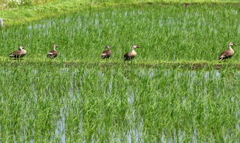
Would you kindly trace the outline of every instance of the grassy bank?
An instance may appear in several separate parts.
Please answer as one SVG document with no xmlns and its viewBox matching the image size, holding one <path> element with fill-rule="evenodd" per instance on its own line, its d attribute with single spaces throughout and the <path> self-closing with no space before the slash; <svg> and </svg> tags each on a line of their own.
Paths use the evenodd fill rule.
<svg viewBox="0 0 240 143">
<path fill-rule="evenodd" d="M 92 7 L 102 7 L 119 5 L 123 5 L 135 3 L 155 2 L 170 3 L 224 3 L 239 3 L 239 2 L 232 0 L 210 0 L 212 1 L 206 0 L 184 0 L 186 1 L 178 0 L 124 0 L 104 0 L 100 1 L 94 0 L 89 1 L 87 0 L 36 0 L 22 0 L 22 2 L 18 2 L 5 0 L 6 1 L 1 1 L 0 6 L 1 11 L 0 18 L 4 18 L 4 25 L 6 26 L 16 24 L 21 24 L 43 19 L 47 17 L 56 16 L 63 14 L 71 13 L 79 11 L 83 11 L 87 8 Z"/>
<path fill-rule="evenodd" d="M 103 62 L 105 61 L 99 62 L 87 62 L 83 60 L 81 61 L 61 61 L 41 60 L 26 60 L 22 61 L 10 60 L 6 60 L 4 61 L 0 61 L 0 65 L 7 68 L 18 66 L 28 66 L 33 67 L 44 66 L 48 65 L 50 67 L 62 67 L 75 68 L 84 66 L 87 68 L 98 67 L 109 68 L 118 66 L 120 68 L 124 68 L 130 66 L 136 67 L 140 69 L 149 69 L 154 68 L 158 69 L 163 68 L 167 70 L 168 69 L 179 69 L 188 71 L 195 70 L 211 71 L 212 70 L 227 70 L 225 69 L 232 70 L 240 70 L 240 64 L 238 63 L 215 63 L 211 62 L 195 61 L 178 61 L 174 62 L 164 61 L 157 61 L 149 63 L 140 62 L 136 63 L 122 63 L 118 61 L 112 62 L 114 61 L 108 62 Z"/>
</svg>

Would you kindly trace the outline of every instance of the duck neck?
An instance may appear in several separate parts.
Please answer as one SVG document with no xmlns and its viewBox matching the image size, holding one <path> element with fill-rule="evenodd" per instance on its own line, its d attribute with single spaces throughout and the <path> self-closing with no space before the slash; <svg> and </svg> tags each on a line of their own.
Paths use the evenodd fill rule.
<svg viewBox="0 0 240 143">
<path fill-rule="evenodd" d="M 229 47 L 228 45 L 229 50 L 233 50 L 230 44 Z"/>
<path fill-rule="evenodd" d="M 133 54 L 137 54 L 134 49 L 133 47 L 131 53 Z"/>
</svg>

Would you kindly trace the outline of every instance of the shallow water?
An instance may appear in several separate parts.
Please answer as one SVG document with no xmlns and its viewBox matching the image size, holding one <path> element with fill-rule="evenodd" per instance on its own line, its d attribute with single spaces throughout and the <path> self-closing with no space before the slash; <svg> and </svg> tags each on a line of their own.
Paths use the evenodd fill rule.
<svg viewBox="0 0 240 143">
<path fill-rule="evenodd" d="M 91 71 L 90 69 L 86 69 L 80 74 L 78 69 L 74 70 L 66 68 L 63 68 L 56 71 L 57 75 L 69 81 L 63 87 L 61 84 L 61 79 L 52 85 L 55 87 L 59 85 L 64 91 L 63 95 L 59 95 L 57 111 L 58 118 L 51 121 L 50 122 L 55 134 L 50 136 L 52 141 L 58 140 L 60 142 L 68 142 L 69 131 L 68 122 L 67 120 L 70 113 L 73 108 L 78 108 L 77 110 L 81 111 L 82 109 L 77 106 L 72 108 L 70 104 L 80 101 L 87 96 L 102 96 L 95 94 L 99 92 L 110 96 L 104 96 L 101 98 L 110 98 L 108 97 L 117 98 L 113 96 L 117 93 L 113 90 L 117 87 L 121 90 L 121 83 L 119 83 L 113 78 L 108 78 L 119 76 L 123 79 L 123 82 L 129 86 L 123 87 L 125 92 L 119 93 L 121 97 L 126 95 L 127 116 L 125 117 L 126 127 L 122 132 L 116 131 L 120 128 L 116 128 L 114 132 L 110 132 L 106 129 L 111 128 L 115 126 L 101 121 L 108 117 L 99 118 L 100 122 L 95 124 L 97 132 L 91 136 L 93 142 L 98 141 L 97 134 L 102 134 L 105 132 L 109 132 L 107 137 L 109 141 L 126 142 L 146 142 L 148 134 L 146 131 L 145 123 L 146 117 L 139 114 L 139 106 L 136 106 L 140 96 L 148 95 L 148 93 L 142 92 L 142 88 L 141 84 L 144 84 L 143 79 L 147 81 L 145 89 L 150 94 L 156 94 L 150 102 L 154 104 L 149 104 L 148 108 L 155 107 L 159 100 L 155 96 L 160 96 L 160 98 L 167 98 L 172 96 L 172 94 L 176 94 L 176 96 L 181 96 L 182 100 L 181 105 L 184 108 L 191 110 L 191 106 L 188 105 L 190 101 L 189 98 L 196 100 L 194 97 L 199 98 L 205 98 L 199 95 L 195 95 L 199 89 L 206 95 L 200 95 L 203 96 L 207 96 L 210 92 L 217 97 L 219 96 L 220 90 L 224 91 L 224 89 L 219 88 L 217 83 L 213 87 L 209 87 L 209 82 L 213 81 L 220 84 L 222 81 L 223 76 L 221 72 L 217 70 L 213 71 L 180 71 L 170 70 L 148 69 L 137 70 L 139 71 L 131 74 L 135 78 L 131 78 L 121 70 L 112 70 L 106 73 L 98 70 Z M 186 136 L 191 142 L 198 142 L 201 135 L 198 131 L 195 124 L 191 125 L 192 131 L 190 134 L 183 128 L 175 128 L 169 137 L 168 133 L 163 130 L 158 130 L 158 136 L 154 137 L 152 140 L 164 142 L 181 142 L 186 140 Z M 79 112 L 74 120 L 78 120 L 77 132 L 70 132 L 70 134 L 84 134 L 89 129 L 84 126 L 84 121 L 82 119 L 85 115 Z M 93 89 L 89 88 L 90 91 L 95 93 L 88 95 L 83 95 L 87 93 L 81 91 L 86 87 L 80 87 L 86 85 L 86 82 L 91 82 L 96 83 L 91 87 L 98 86 L 101 88 Z M 32 95 L 35 95 L 34 103 L 38 105 L 37 97 L 42 96 L 39 92 L 39 86 L 32 84 L 30 87 Z M 33 79 L 39 76 L 41 73 L 37 68 L 30 71 L 34 75 L 28 80 L 33 81 Z M 154 81 L 157 79 L 160 80 L 166 80 L 165 82 L 168 87 L 158 87 L 158 83 Z M 12 71 L 2 70 L 3 74 L 8 74 L 10 79 L 16 76 L 8 73 L 12 73 Z M 233 97 L 231 102 L 233 102 L 237 105 L 239 104 L 239 100 Z M 240 72 L 235 72 L 233 76 L 239 78 Z M 56 96 L 52 94 L 48 94 L 45 98 L 49 100 L 51 96 Z M 238 111 L 234 113 L 235 119 L 240 115 Z M 208 112 L 209 107 L 203 107 L 204 112 Z M 49 93 L 48 90 L 54 89 L 46 88 L 43 92 Z M 136 83 L 132 85 L 127 84 L 133 80 Z M 236 122 L 236 130 L 239 130 L 239 124 Z M 19 129 L 18 132 L 26 132 L 25 129 Z M 229 139 L 228 135 L 222 135 L 223 138 Z M 95 112 L 100 112 L 105 108 L 103 107 Z M 90 78 L 96 76 L 95 81 Z M 86 139 L 83 138 L 80 140 L 86 142 Z M 181 94 L 185 94 L 185 96 L 179 95 L 179 90 Z M 153 88 L 154 92 L 147 88 Z M 91 97 L 87 97 L 89 98 L 84 100 L 91 100 Z M 212 136 L 209 140 L 215 140 Z M 228 88 L 233 88 L 231 84 Z M 22 82 L 23 87 L 26 83 Z M 31 135 L 35 136 L 34 131 Z M 161 89 L 167 91 L 158 91 Z M 168 88 L 171 92 L 167 92 Z M 103 87 L 107 85 L 107 88 Z M 32 140 L 30 141 L 34 142 L 36 141 Z M 58 79 L 55 75 L 54 77 Z"/>
</svg>

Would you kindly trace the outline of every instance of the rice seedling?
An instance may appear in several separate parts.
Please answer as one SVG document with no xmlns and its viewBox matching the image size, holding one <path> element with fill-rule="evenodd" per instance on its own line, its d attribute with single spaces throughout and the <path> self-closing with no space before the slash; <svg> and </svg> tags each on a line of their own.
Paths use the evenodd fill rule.
<svg viewBox="0 0 240 143">
<path fill-rule="evenodd" d="M 238 81 L 240 73 L 237 71 L 230 72 L 226 70 L 219 71 L 215 70 L 211 71 L 187 71 L 179 69 L 138 69 L 131 66 L 121 69 L 119 65 L 112 68 L 98 66 L 94 68 L 88 68 L 82 67 L 76 68 L 62 66 L 49 68 L 49 65 L 39 66 L 23 67 L 21 64 L 14 67 L 1 68 L 1 108 L 1 141 L 30 141 L 43 142 L 68 141 L 72 142 L 79 141 L 84 142 L 94 141 L 127 142 L 131 140 L 135 142 L 156 141 L 161 141 L 165 142 L 174 141 L 205 141 L 209 142 L 214 141 L 238 141 L 239 123 L 239 109 L 238 105 L 239 99 Z"/>
<path fill-rule="evenodd" d="M 96 62 L 100 61 L 99 56 L 100 48 L 106 45 L 111 45 L 113 54 L 110 60 L 115 61 L 122 61 L 124 52 L 128 50 L 128 48 L 134 44 L 141 46 L 138 52 L 138 57 L 133 61 L 140 62 L 150 62 L 155 60 L 170 61 L 209 61 L 217 63 L 218 56 L 225 48 L 229 42 L 237 42 L 239 34 L 238 29 L 239 20 L 235 18 L 238 13 L 238 7 L 233 4 L 192 4 L 185 8 L 182 4 L 174 4 L 170 5 L 160 4 L 156 4 L 146 5 L 137 5 L 129 7 L 108 7 L 99 9 L 95 8 L 90 8 L 84 12 L 75 13 L 54 18 L 51 18 L 30 24 L 15 27 L 11 27 L 2 31 L 1 36 L 3 40 L 1 52 L 3 54 L 8 53 L 7 48 L 22 45 L 29 49 L 29 55 L 35 51 L 39 53 L 28 59 L 34 59 L 38 58 L 43 59 L 44 55 L 50 46 L 55 43 L 59 46 L 58 48 L 60 53 L 59 60 L 70 61 L 83 61 Z M 236 52 L 231 61 L 237 63 L 240 55 Z"/>
<path fill-rule="evenodd" d="M 240 73 L 235 65 L 238 61 L 237 46 L 236 53 L 231 60 L 234 64 L 216 64 L 218 56 L 230 41 L 237 41 L 238 31 L 238 19 L 234 18 L 238 13 L 238 7 L 233 4 L 192 4 L 186 7 L 181 4 L 143 4 L 123 7 L 90 8 L 84 12 L 80 11 L 71 15 L 64 15 L 36 22 L 26 25 L 14 26 L 2 29 L 0 35 L 2 39 L 0 51 L 1 55 L 0 69 L 1 73 L 0 82 L 1 142 L 239 142 L 239 81 Z M 123 64 L 123 54 L 134 44 L 141 46 L 132 64 Z M 28 53 L 22 60 L 8 60 L 8 53 L 20 45 L 24 46 Z M 112 54 L 106 63 L 99 55 L 105 45 L 111 45 Z M 54 43 L 58 45 L 58 57 L 54 59 L 47 59 L 46 54 Z M 196 66 L 202 66 L 201 70 L 189 70 Z M 204 66 L 199 61 L 207 62 Z M 185 64 L 177 64 L 184 60 Z M 144 66 L 146 62 L 150 66 Z"/>
</svg>

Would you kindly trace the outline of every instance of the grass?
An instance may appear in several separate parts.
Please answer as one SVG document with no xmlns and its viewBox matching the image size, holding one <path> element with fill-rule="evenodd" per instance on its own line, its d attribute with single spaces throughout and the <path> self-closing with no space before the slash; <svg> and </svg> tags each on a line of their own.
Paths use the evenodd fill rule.
<svg viewBox="0 0 240 143">
<path fill-rule="evenodd" d="M 221 4 L 228 3 L 239 3 L 238 1 L 230 0 L 184 0 L 186 1 L 178 0 L 147 0 L 149 1 L 143 0 L 100 0 L 102 1 L 96 0 L 90 0 L 92 1 L 84 0 L 30 0 L 17 0 L 4 0 L 0 2 L 0 5 L 1 13 L 0 18 L 4 18 L 4 25 L 6 26 L 23 24 L 24 23 L 28 23 L 32 21 L 37 21 L 43 19 L 47 17 L 55 16 L 63 14 L 78 12 L 80 10 L 85 10 L 86 7 L 103 7 L 121 5 L 127 5 L 137 3 L 154 3 L 158 2 L 163 3 L 223 3 Z M 15 1 L 20 1 L 18 2 Z"/>
<path fill-rule="evenodd" d="M 238 141 L 239 126 L 238 85 L 239 72 L 234 70 L 230 72 L 225 69 L 221 71 L 184 71 L 180 69 L 138 69 L 137 66 L 127 66 L 123 69 L 118 65 L 111 67 L 105 67 L 97 66 L 93 68 L 85 68 L 84 66 L 75 68 L 61 66 L 50 68 L 48 64 L 34 67 L 30 66 L 24 67 L 20 64 L 19 66 L 5 68 L 1 67 L 1 99 L 1 141 L 16 141 L 57 142 L 61 141 L 74 142 L 88 142 L 92 141 L 101 142 L 127 142 L 131 140 L 132 142 L 159 141 L 165 142 L 172 141 L 186 142 L 197 141 L 211 142 L 214 141 L 234 142 Z"/>
<path fill-rule="evenodd" d="M 239 30 L 239 20 L 236 18 L 239 12 L 238 4 L 191 4 L 186 7 L 182 4 L 153 3 L 153 4 L 140 3 L 131 5 L 116 5 L 104 8 L 96 7 L 89 7 L 74 13 L 51 17 L 40 21 L 19 25 L 13 25 L 1 29 L 0 58 L 1 83 L 0 100 L 0 142 L 7 142 L 239 142 L 239 67 L 239 61 L 238 46 L 234 47 L 235 54 L 229 61 L 218 63 L 217 58 L 220 53 L 227 48 L 227 44 L 231 41 L 238 44 Z M 131 63 L 123 63 L 123 54 L 129 51 L 134 43 L 142 47 L 137 50 L 138 55 Z M 29 52 L 22 60 L 10 60 L 7 55 L 17 49 L 20 44 Z M 53 43 L 58 45 L 59 56 L 52 60 L 45 58 Z M 107 60 L 101 60 L 100 55 L 106 45 L 110 45 L 113 55 Z"/>
<path fill-rule="evenodd" d="M 136 4 L 132 6 L 118 6 L 102 8 L 89 8 L 83 11 L 51 18 L 25 25 L 17 25 L 10 28 L 3 28 L 1 34 L 2 40 L 0 52 L 4 55 L 3 60 L 7 59 L 7 55 L 16 49 L 20 45 L 24 46 L 29 51 L 25 59 L 31 61 L 41 60 L 45 61 L 46 54 L 51 48 L 52 44 L 57 44 L 60 55 L 57 60 L 72 62 L 82 62 L 86 61 L 94 63 L 100 61 L 100 54 L 106 45 L 110 45 L 113 52 L 113 56 L 107 62 L 117 62 L 122 63 L 124 53 L 129 52 L 133 43 L 142 47 L 136 50 L 138 54 L 134 62 L 139 63 L 156 64 L 162 61 L 181 63 L 192 63 L 196 62 L 203 63 L 213 63 L 218 64 L 217 60 L 220 53 L 227 48 L 228 42 L 234 42 L 238 44 L 239 30 L 239 20 L 235 18 L 239 12 L 238 5 L 232 4 L 192 4 L 185 8 L 182 4 L 174 4 L 170 5 L 158 3 L 159 4 Z M 235 54 L 231 59 L 224 63 L 230 63 L 238 64 L 240 56 L 237 51 L 238 46 L 234 46 Z"/>
</svg>

